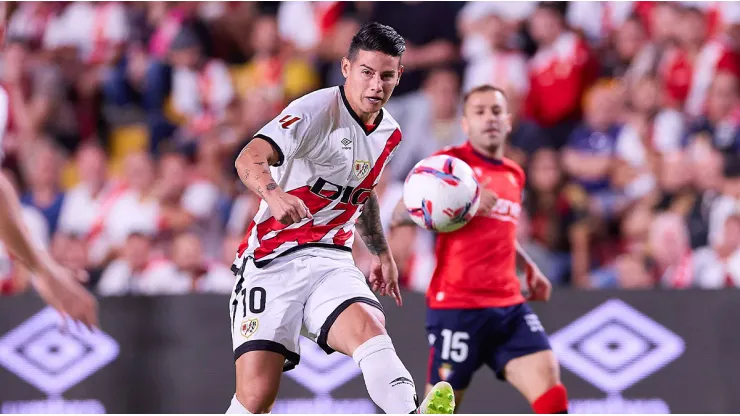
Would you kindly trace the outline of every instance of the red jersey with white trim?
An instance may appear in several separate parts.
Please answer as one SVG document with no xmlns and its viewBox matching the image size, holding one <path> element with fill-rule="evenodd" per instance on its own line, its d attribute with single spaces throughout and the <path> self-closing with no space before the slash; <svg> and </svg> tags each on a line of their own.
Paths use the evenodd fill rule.
<svg viewBox="0 0 740 416">
<path fill-rule="evenodd" d="M 272 176 L 283 190 L 302 199 L 312 214 L 313 219 L 305 219 L 299 223 L 286 226 L 277 221 L 263 200 L 238 250 L 239 257 L 246 253 L 253 258 L 257 267 L 263 267 L 277 257 L 305 248 L 336 249 L 351 252 L 354 239 L 355 223 L 380 176 L 401 141 L 401 134 L 398 124 L 385 110 L 381 110 L 373 126 L 366 126 L 351 108 L 344 93 L 343 86 L 317 90 L 293 102 L 279 115 L 259 131 L 255 136 L 270 142 L 279 154 L 279 161 L 271 169 Z"/>
<path fill-rule="evenodd" d="M 437 265 L 427 292 L 427 303 L 430 308 L 443 309 L 466 309 L 510 306 L 524 302 L 519 280 L 516 274 L 516 228 L 521 209 L 521 197 L 525 182 L 525 173 L 515 162 L 506 158 L 499 160 L 487 158 L 474 150 L 468 142 L 460 146 L 446 148 L 437 153 L 459 158 L 470 165 L 480 184 L 490 179 L 487 187 L 499 197 L 496 204 L 489 213 L 478 212 L 471 222 L 457 231 L 437 234 L 436 249 Z"/>
</svg>

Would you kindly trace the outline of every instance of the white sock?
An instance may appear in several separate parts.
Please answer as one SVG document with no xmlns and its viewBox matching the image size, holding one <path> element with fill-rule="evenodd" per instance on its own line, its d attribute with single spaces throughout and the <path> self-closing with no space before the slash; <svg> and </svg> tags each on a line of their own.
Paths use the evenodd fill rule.
<svg viewBox="0 0 740 416">
<path fill-rule="evenodd" d="M 371 398 L 385 413 L 394 414 L 407 414 L 417 409 L 415 387 L 410 374 L 398 357 L 389 335 L 380 335 L 370 339 L 358 347 L 353 354 L 354 361 L 358 364 L 362 371 L 368 392 Z"/>
<path fill-rule="evenodd" d="M 226 412 L 226 414 L 253 414 L 247 410 L 238 400 L 236 396 L 237 395 L 234 395 L 231 401 L 231 402 L 230 406 Z"/>
</svg>

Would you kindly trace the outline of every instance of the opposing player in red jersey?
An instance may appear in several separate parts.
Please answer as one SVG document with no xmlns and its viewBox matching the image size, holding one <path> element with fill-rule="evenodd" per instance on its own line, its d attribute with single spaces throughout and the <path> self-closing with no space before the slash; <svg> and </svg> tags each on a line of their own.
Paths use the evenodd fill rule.
<svg viewBox="0 0 740 416">
<path fill-rule="evenodd" d="M 523 251 L 516 241 L 516 228 L 521 209 L 521 199 L 526 175 L 516 163 L 503 157 L 506 136 L 511 131 L 511 118 L 503 91 L 489 84 L 472 90 L 465 96 L 462 126 L 468 137 L 468 142 L 458 147 L 446 148 L 437 153 L 460 158 L 472 167 L 482 188 L 480 209 L 471 222 L 456 232 L 437 234 L 436 251 L 437 265 L 427 292 L 427 329 L 430 345 L 429 383 L 447 380 L 455 391 L 456 404 L 460 403 L 474 373 L 483 363 L 494 370 L 498 378 L 507 381 L 520 391 L 531 404 L 536 413 L 567 413 L 567 393 L 559 378 L 559 367 L 540 321 L 525 302 L 516 272 L 517 262 L 525 265 L 530 300 L 548 301 L 551 291 L 550 283 Z M 413 224 L 402 200 L 394 210 L 393 227 Z"/>
<path fill-rule="evenodd" d="M 20 203 L 12 184 L 4 174 L 0 172 L 0 239 L 6 247 L 32 274 L 31 282 L 43 300 L 62 314 L 91 328 L 97 326 L 97 303 L 92 295 L 80 284 L 79 280 L 84 280 L 83 272 L 74 272 L 63 267 L 56 262 L 47 251 L 35 245 L 23 221 Z M 0 86 L 0 159 L 3 139 L 10 119 L 10 101 L 6 89 Z"/>
<path fill-rule="evenodd" d="M 439 382 L 420 406 L 416 402 L 416 390 L 410 374 L 401 362 L 385 329 L 382 308 L 354 262 L 351 251 L 356 226 L 374 259 L 370 282 L 381 295 L 390 295 L 401 305 L 397 268 L 386 241 L 379 215 L 379 205 L 373 189 L 401 140 L 398 124 L 383 108 L 399 81 L 402 72 L 401 59 L 405 46 L 403 38 L 390 27 L 369 22 L 353 37 L 347 57 L 342 60 L 341 68 L 346 81 L 344 86 L 323 89 L 309 94 L 291 103 L 282 113 L 260 130 L 237 158 L 236 168 L 243 183 L 263 199 L 239 249 L 232 269 L 238 277 L 231 298 L 232 339 L 236 364 L 236 392 L 227 413 L 261 413 L 269 411 L 277 395 L 281 374 L 300 363 L 299 336 L 303 335 L 314 341 L 329 354 L 338 351 L 353 358 L 362 371 L 370 397 L 386 413 L 453 413 L 455 395 L 447 382 Z"/>
</svg>

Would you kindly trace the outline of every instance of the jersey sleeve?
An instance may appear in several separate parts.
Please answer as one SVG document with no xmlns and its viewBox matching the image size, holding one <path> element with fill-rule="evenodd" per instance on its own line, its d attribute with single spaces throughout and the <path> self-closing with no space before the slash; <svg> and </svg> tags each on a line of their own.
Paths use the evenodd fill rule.
<svg viewBox="0 0 740 416">
<path fill-rule="evenodd" d="M 289 160 L 294 158 L 309 140 L 308 136 L 315 135 L 314 129 L 310 127 L 311 120 L 306 112 L 294 106 L 289 106 L 280 114 L 272 120 L 254 135 L 255 138 L 260 138 L 270 143 L 278 154 L 278 160 L 273 166 L 281 166 L 286 159 Z"/>
</svg>

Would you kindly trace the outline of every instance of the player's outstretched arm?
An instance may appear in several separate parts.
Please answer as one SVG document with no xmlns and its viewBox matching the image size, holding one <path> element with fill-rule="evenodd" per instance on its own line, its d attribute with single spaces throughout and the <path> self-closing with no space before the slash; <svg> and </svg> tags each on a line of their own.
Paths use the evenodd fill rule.
<svg viewBox="0 0 740 416">
<path fill-rule="evenodd" d="M 374 257 L 369 280 L 373 290 L 377 291 L 382 295 L 387 295 L 393 297 L 396 301 L 398 305 L 402 304 L 398 279 L 398 270 L 384 234 L 380 214 L 380 207 L 376 193 L 373 191 L 363 207 L 363 211 L 357 222 L 357 228 L 365 244 Z"/>
<path fill-rule="evenodd" d="M 86 276 L 82 271 L 75 274 L 56 263 L 46 251 L 35 247 L 31 237 L 22 220 L 21 208 L 15 192 L 11 184 L 4 175 L 0 173 L 0 238 L 6 246 L 29 270 L 33 276 L 33 284 L 43 299 L 51 306 L 63 314 L 69 315 L 74 320 L 82 322 L 90 328 L 97 325 L 97 304 L 93 296 L 85 289 L 81 285 L 78 280 L 84 280 Z"/>
<path fill-rule="evenodd" d="M 274 180 L 268 166 L 274 165 L 279 159 L 278 153 L 269 142 L 260 138 L 253 138 L 241 152 L 235 161 L 235 167 L 242 182 L 246 187 L 259 195 L 268 205 L 273 216 L 280 222 L 287 225 L 300 222 L 305 218 L 312 218 L 311 214 L 302 200 L 283 191 Z"/>
</svg>

